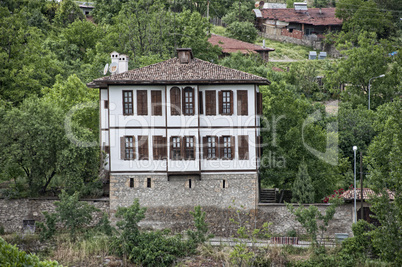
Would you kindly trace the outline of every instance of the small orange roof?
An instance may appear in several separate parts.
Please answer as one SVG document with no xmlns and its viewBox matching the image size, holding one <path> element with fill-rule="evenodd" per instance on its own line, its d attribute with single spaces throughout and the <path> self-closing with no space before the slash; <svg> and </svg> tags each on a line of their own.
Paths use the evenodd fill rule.
<svg viewBox="0 0 402 267">
<path fill-rule="evenodd" d="M 381 196 L 381 194 L 377 194 L 371 189 L 367 188 L 363 188 L 363 199 L 365 200 L 369 199 L 373 196 Z M 353 188 L 344 192 L 344 193 L 340 196 L 346 200 L 353 200 L 354 198 L 354 190 Z M 391 191 L 388 189 L 386 189 L 387 192 L 390 200 L 394 200 L 395 198 L 395 193 Z M 356 188 L 356 199 L 359 200 L 361 199 L 361 188 Z"/>
<path fill-rule="evenodd" d="M 207 40 L 213 45 L 217 45 L 221 47 L 223 52 L 226 53 L 231 53 L 240 52 L 244 54 L 252 53 L 256 53 L 259 51 L 273 51 L 276 49 L 266 47 L 266 48 L 250 43 L 218 35 L 212 34 L 210 38 Z"/>
</svg>

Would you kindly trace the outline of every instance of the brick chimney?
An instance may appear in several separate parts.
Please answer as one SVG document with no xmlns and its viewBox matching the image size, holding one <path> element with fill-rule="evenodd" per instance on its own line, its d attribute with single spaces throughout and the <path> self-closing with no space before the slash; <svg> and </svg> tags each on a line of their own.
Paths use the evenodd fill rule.
<svg viewBox="0 0 402 267">
<path fill-rule="evenodd" d="M 180 64 L 187 64 L 191 62 L 193 58 L 192 49 L 190 48 L 178 48 L 176 49 L 178 57 Z"/>
</svg>

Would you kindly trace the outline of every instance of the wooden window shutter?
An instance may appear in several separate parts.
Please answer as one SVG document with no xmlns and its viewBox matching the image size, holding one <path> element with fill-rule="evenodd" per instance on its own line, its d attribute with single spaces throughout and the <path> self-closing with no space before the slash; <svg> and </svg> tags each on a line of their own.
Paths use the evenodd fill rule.
<svg viewBox="0 0 402 267">
<path fill-rule="evenodd" d="M 233 91 L 229 91 L 230 93 L 230 113 L 228 114 L 232 115 L 234 113 L 233 110 L 234 107 L 233 102 Z"/>
<path fill-rule="evenodd" d="M 123 137 L 120 137 L 120 158 L 124 160 L 125 158 L 125 136 L 121 136 Z"/>
<path fill-rule="evenodd" d="M 161 159 L 167 159 L 167 137 L 162 137 L 160 138 L 162 146 L 161 149 Z"/>
<path fill-rule="evenodd" d="M 185 158 L 185 138 L 183 137 L 179 137 L 180 143 L 180 155 L 179 159 L 181 160 Z"/>
<path fill-rule="evenodd" d="M 159 140 L 159 136 L 153 136 L 153 141 L 152 139 L 153 145 L 153 158 L 154 160 L 158 160 L 160 156 L 159 153 L 160 149 L 159 148 L 160 145 Z"/>
<path fill-rule="evenodd" d="M 237 115 L 248 115 L 248 94 L 247 90 L 238 90 L 237 93 Z"/>
<path fill-rule="evenodd" d="M 257 93 L 257 115 L 262 115 L 263 111 L 262 106 L 262 95 L 261 93 Z"/>
<path fill-rule="evenodd" d="M 199 92 L 198 100 L 199 110 L 199 114 L 204 114 L 204 109 L 203 100 L 203 96 L 202 92 Z"/>
<path fill-rule="evenodd" d="M 220 90 L 218 94 L 219 102 L 219 114 L 222 114 L 223 112 L 223 92 L 221 91 Z"/>
<path fill-rule="evenodd" d="M 214 90 L 207 90 L 205 93 L 205 114 L 208 115 L 216 115 L 216 91 Z"/>
<path fill-rule="evenodd" d="M 233 135 L 231 138 L 231 159 L 234 159 L 235 157 L 235 138 Z"/>
<path fill-rule="evenodd" d="M 141 160 L 148 160 L 148 136 L 138 136 L 138 159 Z"/>
<path fill-rule="evenodd" d="M 208 155 L 208 137 L 206 136 L 204 136 L 202 140 L 203 140 L 203 159 L 207 159 Z"/>
<path fill-rule="evenodd" d="M 161 91 L 152 90 L 151 93 L 151 105 L 152 112 L 151 110 L 151 115 L 157 116 L 161 116 L 162 114 L 162 107 L 161 103 L 162 93 Z"/>
<path fill-rule="evenodd" d="M 240 135 L 238 139 L 239 144 L 238 145 L 239 155 L 239 159 L 242 160 L 248 160 L 249 158 L 249 151 L 248 140 L 248 136 L 246 135 Z"/>
<path fill-rule="evenodd" d="M 220 158 L 223 158 L 224 154 L 224 138 L 222 135 L 220 138 L 219 136 L 219 141 L 218 146 L 219 156 L 216 157 Z"/>
<path fill-rule="evenodd" d="M 170 96 L 171 114 L 172 116 L 177 115 L 181 115 L 181 105 L 180 98 L 181 100 L 180 93 L 180 89 L 177 87 L 173 87 L 170 91 Z"/>
<path fill-rule="evenodd" d="M 148 115 L 148 111 L 147 106 L 148 102 L 147 101 L 147 90 L 137 90 L 137 115 Z"/>
</svg>

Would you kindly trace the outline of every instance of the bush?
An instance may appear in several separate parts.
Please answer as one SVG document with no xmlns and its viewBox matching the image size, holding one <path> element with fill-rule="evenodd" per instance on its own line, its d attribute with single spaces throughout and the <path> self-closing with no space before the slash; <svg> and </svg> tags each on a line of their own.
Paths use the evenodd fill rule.
<svg viewBox="0 0 402 267">
<path fill-rule="evenodd" d="M 231 23 L 226 29 L 228 37 L 251 43 L 254 43 L 257 38 L 258 34 L 257 30 L 251 22 L 236 22 L 238 21 Z"/>
<path fill-rule="evenodd" d="M 24 251 L 19 251 L 15 245 L 13 246 L 4 241 L 4 239 L 0 238 L 0 260 L 1 266 L 24 266 L 47 267 L 52 267 L 61 266 L 55 261 L 40 261 L 38 257 L 34 255 L 25 253 Z"/>
</svg>

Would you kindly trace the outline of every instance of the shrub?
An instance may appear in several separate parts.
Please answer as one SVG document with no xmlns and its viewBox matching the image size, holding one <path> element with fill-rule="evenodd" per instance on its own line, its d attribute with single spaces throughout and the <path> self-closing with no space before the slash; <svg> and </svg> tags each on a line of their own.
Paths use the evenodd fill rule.
<svg viewBox="0 0 402 267">
<path fill-rule="evenodd" d="M 258 32 L 254 26 L 253 23 L 249 22 L 236 22 L 238 21 L 231 23 L 226 29 L 228 37 L 251 43 L 254 43 L 257 38 L 258 34 Z"/>
<path fill-rule="evenodd" d="M 19 251 L 15 245 L 13 246 L 4 241 L 4 239 L 0 238 L 0 260 L 1 266 L 24 266 L 47 267 L 52 267 L 61 266 L 55 261 L 40 261 L 38 257 L 32 254 L 28 254 L 23 251 Z"/>
</svg>

